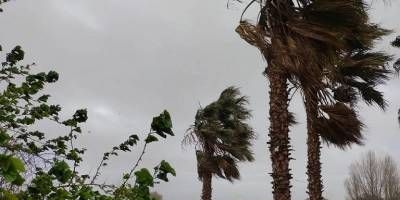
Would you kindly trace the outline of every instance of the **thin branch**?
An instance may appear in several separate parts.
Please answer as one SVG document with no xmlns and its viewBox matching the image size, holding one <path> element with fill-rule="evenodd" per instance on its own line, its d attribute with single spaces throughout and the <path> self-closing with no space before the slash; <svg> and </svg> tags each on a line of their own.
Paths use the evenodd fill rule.
<svg viewBox="0 0 400 200">
<path fill-rule="evenodd" d="M 144 155 L 147 147 L 148 144 L 150 144 L 145 141 L 145 144 L 140 155 L 138 159 L 131 170 L 130 171 L 128 175 L 128 178 L 126 178 L 120 188 L 124 187 L 128 181 L 132 176 L 132 175 L 138 166 Z M 151 133 L 152 135 L 152 131 L 150 130 L 146 137 L 147 138 Z"/>
</svg>

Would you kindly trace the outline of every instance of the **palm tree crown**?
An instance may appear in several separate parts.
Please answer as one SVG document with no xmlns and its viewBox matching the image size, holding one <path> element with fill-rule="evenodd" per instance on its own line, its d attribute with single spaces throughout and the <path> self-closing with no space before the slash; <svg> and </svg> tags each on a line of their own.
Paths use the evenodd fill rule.
<svg viewBox="0 0 400 200">
<path fill-rule="evenodd" d="M 237 161 L 254 161 L 253 153 L 250 148 L 252 139 L 254 138 L 254 133 L 251 127 L 244 121 L 251 117 L 251 112 L 245 107 L 248 103 L 247 97 L 241 96 L 239 90 L 233 87 L 229 87 L 222 92 L 218 100 L 197 111 L 194 125 L 190 128 L 185 142 L 188 142 L 196 144 L 197 155 L 199 166 L 198 170 L 200 179 L 203 171 L 212 171 L 212 173 L 222 178 L 225 178 L 231 181 L 239 178 L 239 172 L 236 165 Z M 206 149 L 213 153 L 209 159 L 206 155 Z"/>
<path fill-rule="evenodd" d="M 188 143 L 195 144 L 198 167 L 198 171 L 199 179 L 203 181 L 203 195 L 203 199 L 211 199 L 211 194 L 204 194 L 205 193 L 211 193 L 211 191 L 205 191 L 205 187 L 210 187 L 208 190 L 211 190 L 211 183 L 204 187 L 205 182 L 211 182 L 210 175 L 214 175 L 230 181 L 240 178 L 240 173 L 236 162 L 243 161 L 254 161 L 253 153 L 250 148 L 252 139 L 255 137 L 253 130 L 246 122 L 251 116 L 251 112 L 245 107 L 248 103 L 247 97 L 241 95 L 239 90 L 234 87 L 229 87 L 222 92 L 218 100 L 210 104 L 204 108 L 200 108 L 196 114 L 194 123 L 189 130 L 183 142 Z M 207 178 L 210 180 L 205 180 Z"/>
</svg>

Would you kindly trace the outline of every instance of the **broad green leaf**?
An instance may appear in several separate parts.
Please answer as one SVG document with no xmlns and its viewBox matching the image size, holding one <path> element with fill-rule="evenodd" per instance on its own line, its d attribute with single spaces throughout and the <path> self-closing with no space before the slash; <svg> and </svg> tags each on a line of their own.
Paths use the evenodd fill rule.
<svg viewBox="0 0 400 200">
<path fill-rule="evenodd" d="M 152 130 L 153 130 L 159 135 L 164 138 L 166 138 L 166 133 L 172 136 L 174 135 L 172 129 L 172 123 L 170 115 L 168 111 L 164 110 L 165 111 L 158 116 L 153 118 L 151 125 Z"/>
<path fill-rule="evenodd" d="M 19 174 L 15 171 L 5 171 L 7 172 L 3 172 L 3 176 L 5 181 L 9 183 L 11 183 L 17 179 L 18 175 Z"/>
<path fill-rule="evenodd" d="M 13 167 L 16 171 L 17 172 L 23 172 L 25 171 L 25 167 L 24 163 L 18 158 L 12 157 L 10 158 L 10 162 Z"/>
<path fill-rule="evenodd" d="M 52 175 L 54 175 L 58 181 L 59 181 L 62 183 L 66 183 L 72 177 L 73 173 L 68 164 L 64 161 L 58 161 L 60 162 L 56 162 L 53 167 L 49 170 L 49 174 Z"/>
<path fill-rule="evenodd" d="M 149 169 L 144 168 L 140 170 L 135 172 L 136 179 L 136 183 L 140 185 L 147 186 L 153 186 L 154 184 L 153 176 L 152 176 L 148 170 Z"/>
<path fill-rule="evenodd" d="M 19 186 L 21 186 L 25 181 L 25 179 L 19 174 L 18 173 L 16 177 L 12 182 L 12 184 Z"/>
<path fill-rule="evenodd" d="M 146 143 L 151 143 L 159 140 L 158 139 L 158 138 L 150 134 L 149 136 L 148 134 L 148 136 L 145 140 Z"/>
<path fill-rule="evenodd" d="M 170 164 L 164 160 L 162 160 L 159 168 L 160 170 L 166 173 L 169 173 L 173 175 L 174 176 L 176 176 L 176 172 L 174 168 L 172 168 Z"/>
<path fill-rule="evenodd" d="M 0 145 L 1 145 L 5 144 L 9 141 L 10 137 L 5 131 L 1 129 L 0 132 Z"/>
</svg>

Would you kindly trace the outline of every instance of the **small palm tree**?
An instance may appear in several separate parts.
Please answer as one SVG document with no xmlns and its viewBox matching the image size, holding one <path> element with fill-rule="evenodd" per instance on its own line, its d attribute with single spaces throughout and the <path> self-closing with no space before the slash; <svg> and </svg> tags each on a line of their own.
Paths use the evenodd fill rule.
<svg viewBox="0 0 400 200">
<path fill-rule="evenodd" d="M 212 192 L 212 176 L 215 175 L 221 178 L 226 179 L 232 182 L 235 179 L 239 179 L 240 175 L 237 163 L 241 161 L 254 161 L 253 152 L 250 149 L 252 139 L 254 139 L 254 134 L 253 130 L 246 122 L 251 116 L 251 112 L 245 107 L 248 103 L 247 97 L 241 95 L 239 90 L 234 87 L 229 87 L 222 92 L 218 100 L 197 111 L 194 124 L 188 130 L 183 142 L 185 144 L 195 144 L 198 167 L 197 167 L 199 179 L 203 182 L 202 195 L 202 200 L 211 200 Z"/>
</svg>

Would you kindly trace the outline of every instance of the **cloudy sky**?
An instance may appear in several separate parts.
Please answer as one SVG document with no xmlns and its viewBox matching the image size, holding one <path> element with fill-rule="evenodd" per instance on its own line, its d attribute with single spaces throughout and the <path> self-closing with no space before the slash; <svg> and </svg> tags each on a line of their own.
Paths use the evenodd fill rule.
<svg viewBox="0 0 400 200">
<path fill-rule="evenodd" d="M 172 114 L 176 136 L 163 141 L 161 145 L 152 145 L 144 160 L 144 166 L 152 167 L 163 159 L 168 160 L 176 168 L 178 176 L 169 183 L 160 185 L 156 188 L 167 200 L 200 199 L 201 184 L 197 179 L 195 156 L 192 147 L 182 147 L 180 143 L 186 130 L 193 121 L 196 109 L 216 99 L 221 91 L 231 85 L 239 86 L 243 94 L 249 96 L 253 115 L 251 123 L 258 135 L 253 147 L 256 158 L 255 162 L 241 165 L 242 180 L 233 184 L 219 179 L 214 182 L 214 199 L 224 200 L 272 199 L 269 173 L 271 169 L 266 145 L 268 124 L 267 119 L 267 89 L 268 83 L 261 73 L 266 65 L 258 51 L 241 40 L 235 32 L 243 5 L 230 2 L 228 10 L 226 0 L 70 0 L 17 0 L 4 5 L 5 12 L 0 15 L 0 43 L 6 51 L 16 45 L 21 45 L 27 53 L 26 62 L 36 62 L 41 70 L 56 70 L 61 74 L 60 81 L 46 89 L 52 96 L 52 101 L 64 105 L 64 115 L 70 115 L 74 109 L 88 107 L 89 118 L 81 144 L 89 149 L 83 170 L 93 171 L 103 152 L 122 141 L 132 133 L 144 134 L 149 127 L 151 118 L 167 108 Z M 364 132 L 367 139 L 364 146 L 344 151 L 324 146 L 322 155 L 325 195 L 328 199 L 344 199 L 344 182 L 350 163 L 371 148 L 381 153 L 390 153 L 400 164 L 400 128 L 397 122 L 397 110 L 400 106 L 400 94 L 397 87 L 400 82 L 397 78 L 383 88 L 391 106 L 385 113 L 377 108 L 370 108 L 360 105 L 360 115 L 367 126 Z M 300 200 L 306 198 L 306 168 L 305 123 L 303 106 L 298 95 L 291 105 L 300 123 L 291 130 L 294 160 L 291 164 L 293 175 L 293 197 Z M 385 6 L 376 1 L 371 11 L 374 21 L 400 32 L 398 13 L 400 3 L 395 1 Z M 122 155 L 104 170 L 102 180 L 115 181 L 134 163 L 136 153 Z M 393 35 L 380 43 L 378 49 L 400 54 L 388 46 L 388 39 L 394 39 Z M 51 127 L 45 127 L 52 134 L 60 134 Z"/>
</svg>

